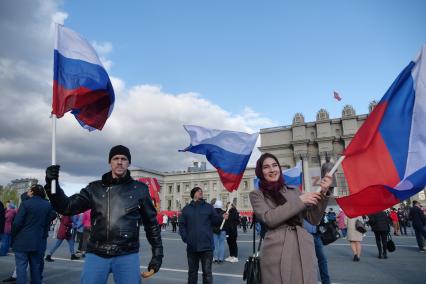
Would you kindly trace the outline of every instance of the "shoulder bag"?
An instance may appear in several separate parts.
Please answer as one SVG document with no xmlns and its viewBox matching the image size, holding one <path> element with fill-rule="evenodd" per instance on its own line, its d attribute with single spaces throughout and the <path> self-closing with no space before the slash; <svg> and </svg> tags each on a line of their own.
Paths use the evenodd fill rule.
<svg viewBox="0 0 426 284">
<path fill-rule="evenodd" d="M 367 232 L 366 228 L 364 223 L 358 219 L 357 219 L 355 223 L 355 229 L 359 232 L 363 234 Z"/>
<path fill-rule="evenodd" d="M 318 227 L 317 232 L 320 237 L 323 244 L 323 245 L 327 245 L 334 242 L 341 237 L 340 232 L 339 234 L 338 228 L 333 222 L 330 222 L 326 223 L 321 223 Z"/>
<path fill-rule="evenodd" d="M 386 244 L 387 248 L 388 251 L 390 252 L 394 252 L 396 248 L 395 243 L 393 241 L 390 233 L 388 233 L 388 239 Z"/>
<path fill-rule="evenodd" d="M 250 256 L 246 261 L 244 268 L 243 276 L 243 280 L 248 284 L 260 284 L 261 282 L 261 277 L 260 260 L 259 253 L 262 241 L 261 237 L 256 252 L 256 248 L 255 229 L 256 225 L 253 225 L 253 256 Z M 253 222 L 256 222 L 254 218 L 253 217 Z"/>
</svg>

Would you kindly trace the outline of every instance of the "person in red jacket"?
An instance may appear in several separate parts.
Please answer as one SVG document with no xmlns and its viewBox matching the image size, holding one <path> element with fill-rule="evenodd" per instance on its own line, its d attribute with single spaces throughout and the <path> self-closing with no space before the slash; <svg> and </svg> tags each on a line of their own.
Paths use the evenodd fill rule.
<svg viewBox="0 0 426 284">
<path fill-rule="evenodd" d="M 399 235 L 399 233 L 398 233 L 400 229 L 399 226 L 399 221 L 395 207 L 394 209 L 393 207 L 390 213 L 390 217 L 392 221 L 394 231 L 394 235 Z"/>
<path fill-rule="evenodd" d="M 46 255 L 45 260 L 49 262 L 53 262 L 54 261 L 51 257 L 56 250 L 61 245 L 64 240 L 67 240 L 69 247 L 69 248 L 71 255 L 71 260 L 75 260 L 80 258 L 76 256 L 74 252 L 74 244 L 75 242 L 71 232 L 73 226 L 72 225 L 72 220 L 70 216 L 61 215 L 60 220 L 60 226 L 58 230 L 57 237 L 57 241 L 50 251 L 49 254 Z"/>
</svg>

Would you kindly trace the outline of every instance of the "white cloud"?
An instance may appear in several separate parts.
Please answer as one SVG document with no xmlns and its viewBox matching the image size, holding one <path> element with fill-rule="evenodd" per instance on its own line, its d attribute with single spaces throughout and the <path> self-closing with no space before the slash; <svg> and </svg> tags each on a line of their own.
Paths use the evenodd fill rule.
<svg viewBox="0 0 426 284">
<path fill-rule="evenodd" d="M 146 85 L 126 86 L 124 79 L 111 77 L 116 95 L 115 108 L 103 130 L 89 133 L 80 126 L 71 114 L 67 114 L 57 122 L 57 160 L 61 167 L 61 182 L 72 191 L 91 180 L 100 178 L 101 174 L 109 170 L 107 159 L 109 149 L 116 144 L 124 144 L 130 148 L 132 155 L 132 165 L 161 170 L 182 170 L 191 165 L 193 160 L 203 160 L 202 156 L 189 153 L 179 153 L 177 150 L 188 146 L 189 138 L 181 125 L 192 124 L 219 129 L 254 132 L 260 128 L 275 125 L 272 121 L 248 107 L 239 114 L 233 114 L 205 99 L 199 94 L 191 92 L 175 94 L 164 92 L 160 86 Z M 31 177 L 44 181 L 44 170 L 51 162 L 51 123 L 49 116 L 51 109 L 53 36 L 47 32 L 51 26 L 51 18 L 63 22 L 69 15 L 58 10 L 53 1 L 27 1 L 32 7 L 31 13 L 22 13 L 21 6 L 10 1 L 6 7 L 7 13 L 11 15 L 0 24 L 0 33 L 10 40 L 0 46 L 0 92 L 2 96 L 0 107 L 0 184 L 4 185 L 13 179 Z M 112 43 L 102 43 L 96 48 L 104 56 L 113 50 Z M 29 25 L 33 28 L 33 33 L 23 33 Z M 258 156 L 258 152 L 254 151 L 253 157 Z M 10 25 L 15 26 L 11 31 Z"/>
<path fill-rule="evenodd" d="M 111 51 L 112 53 L 113 47 L 112 43 L 108 42 L 99 43 L 95 41 L 90 42 L 98 54 L 103 56 L 108 55 Z"/>
<path fill-rule="evenodd" d="M 68 17 L 68 14 L 64 12 L 58 11 L 52 15 L 52 23 L 57 23 L 63 25 L 64 25 L 65 21 Z"/>
</svg>

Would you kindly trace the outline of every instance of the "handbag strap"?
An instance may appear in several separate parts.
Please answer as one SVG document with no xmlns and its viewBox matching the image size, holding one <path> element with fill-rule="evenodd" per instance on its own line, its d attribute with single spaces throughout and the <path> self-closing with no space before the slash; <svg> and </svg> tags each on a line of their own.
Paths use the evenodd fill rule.
<svg viewBox="0 0 426 284">
<path fill-rule="evenodd" d="M 260 237 L 260 238 L 257 250 L 256 255 L 257 257 L 259 254 L 260 250 L 263 238 L 264 237 Z"/>
<path fill-rule="evenodd" d="M 253 226 L 253 256 L 256 252 L 256 235 L 255 237 L 256 231 L 256 219 L 254 214 L 253 212 L 253 216 L 252 221 L 253 219 L 252 223 L 253 222 L 252 226 L 253 224 L 252 228 Z"/>
</svg>

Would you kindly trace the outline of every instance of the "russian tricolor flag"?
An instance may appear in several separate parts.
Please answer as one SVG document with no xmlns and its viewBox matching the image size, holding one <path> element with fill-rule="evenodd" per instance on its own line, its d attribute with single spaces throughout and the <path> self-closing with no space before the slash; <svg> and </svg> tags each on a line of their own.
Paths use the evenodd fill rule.
<svg viewBox="0 0 426 284">
<path fill-rule="evenodd" d="M 250 134 L 239 132 L 223 130 L 210 129 L 198 126 L 188 125 L 183 126 L 190 136 L 190 146 L 180 151 L 187 151 L 199 154 L 205 155 L 207 159 L 217 170 L 223 185 L 230 192 L 237 190 L 257 139 L 259 133 Z"/>
<path fill-rule="evenodd" d="M 114 91 L 108 75 L 105 69 L 99 59 L 93 47 L 82 37 L 76 32 L 61 25 L 56 24 L 56 35 L 54 53 L 54 77 L 53 90 L 52 113 L 59 118 L 63 116 L 66 112 L 71 111 L 82 126 L 90 130 L 98 129 L 101 130 L 112 111 L 115 99 Z"/>
<path fill-rule="evenodd" d="M 342 164 L 349 187 L 350 195 L 346 197 L 338 198 L 337 202 L 349 217 L 353 217 L 377 212 L 390 207 L 408 198 L 423 189 L 426 184 L 426 132 L 425 128 L 426 118 L 426 46 L 425 44 L 417 57 L 402 71 L 381 100 L 359 130 L 344 153 L 345 157 Z"/>
</svg>

